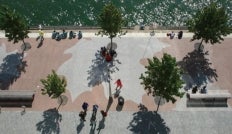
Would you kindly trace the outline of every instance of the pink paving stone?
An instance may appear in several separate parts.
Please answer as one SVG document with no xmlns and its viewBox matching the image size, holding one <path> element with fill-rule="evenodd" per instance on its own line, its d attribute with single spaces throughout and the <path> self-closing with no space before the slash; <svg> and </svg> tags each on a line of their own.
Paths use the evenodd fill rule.
<svg viewBox="0 0 232 134">
<path fill-rule="evenodd" d="M 52 69 L 56 70 L 66 61 L 71 58 L 71 54 L 64 54 L 64 51 L 76 44 L 79 41 L 75 39 L 71 40 L 67 39 L 59 42 L 51 39 L 45 39 L 44 44 L 40 48 L 36 48 L 38 42 L 35 41 L 35 39 L 26 39 L 25 42 L 29 42 L 33 47 L 28 51 L 26 51 L 27 56 L 24 59 L 28 65 L 26 68 L 26 74 L 22 73 L 21 77 L 10 86 L 9 90 L 36 90 L 35 100 L 34 100 L 32 108 L 27 108 L 30 110 L 34 110 L 43 111 L 51 108 L 58 107 L 57 100 L 51 99 L 47 96 L 41 95 L 41 86 L 40 79 L 46 78 L 47 74 L 51 73 Z M 209 55 L 208 57 L 213 64 L 211 67 L 217 69 L 218 80 L 213 83 L 221 88 L 229 90 L 232 94 L 232 71 L 232 62 L 230 61 L 232 50 L 230 43 L 232 39 L 227 39 L 220 44 L 217 44 L 213 46 L 209 44 L 205 44 L 205 50 L 209 50 Z M 92 104 L 98 104 L 100 110 L 105 110 L 107 106 L 108 100 L 104 94 L 103 86 L 101 84 L 94 87 L 91 91 L 87 91 L 81 94 L 72 102 L 70 92 L 67 90 L 65 94 L 68 98 L 67 105 L 59 107 L 61 111 L 77 111 L 81 110 L 81 106 L 84 101 L 87 101 L 89 104 L 89 110 L 92 110 Z M 171 40 L 167 38 L 159 38 L 159 40 L 166 43 L 171 44 L 171 46 L 163 49 L 162 52 L 159 52 L 153 55 L 161 58 L 163 52 L 169 53 L 177 58 L 177 61 L 181 60 L 190 52 L 194 49 L 193 44 L 200 41 L 189 42 L 190 38 L 185 38 L 180 40 L 176 39 Z M 145 93 L 142 97 L 142 103 L 150 110 L 156 110 L 157 106 L 154 102 L 153 96 L 147 96 Z M 13 44 L 5 39 L 0 39 L 0 44 L 5 43 L 7 52 L 10 52 L 16 50 L 20 51 L 20 47 L 22 43 Z M 125 111 L 138 111 L 138 105 L 140 105 L 128 100 L 124 96 L 125 100 L 126 100 L 122 110 Z M 160 111 L 168 111 L 174 109 L 175 105 L 170 102 L 160 106 Z M 114 99 L 112 104 L 109 110 L 115 112 L 117 104 L 117 99 Z M 141 64 L 146 65 L 147 63 L 146 59 L 141 59 L 140 62 Z M 9 110 L 18 110 L 21 108 L 3 108 Z M 228 104 L 232 105 L 232 100 L 230 99 Z M 177 101 L 181 99 L 177 99 Z"/>
</svg>

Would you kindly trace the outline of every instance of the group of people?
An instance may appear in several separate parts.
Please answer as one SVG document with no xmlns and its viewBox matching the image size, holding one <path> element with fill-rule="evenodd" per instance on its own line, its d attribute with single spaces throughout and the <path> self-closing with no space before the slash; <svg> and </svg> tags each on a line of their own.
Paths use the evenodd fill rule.
<svg viewBox="0 0 232 134">
<path fill-rule="evenodd" d="M 206 85 L 204 86 L 200 89 L 200 93 L 205 94 L 207 93 Z M 194 86 L 192 90 L 193 95 L 194 94 L 198 91 L 198 87 L 196 86 Z"/>
<path fill-rule="evenodd" d="M 117 56 L 117 54 L 115 50 L 111 49 L 112 50 L 107 50 L 105 46 L 103 48 L 102 46 L 100 52 L 102 57 L 104 57 L 107 62 L 108 62 L 112 61 L 113 57 Z"/>
<path fill-rule="evenodd" d="M 87 112 L 89 105 L 87 102 L 84 102 L 82 105 L 83 112 L 82 110 L 79 114 L 79 115 L 82 121 L 86 121 L 85 118 L 87 114 Z M 96 117 L 99 106 L 95 104 L 94 106 L 93 104 L 92 115 L 90 121 L 91 121 L 91 125 L 93 125 L 96 121 Z M 107 112 L 106 112 L 102 110 L 101 111 L 102 117 L 105 118 L 107 116 Z"/>
<path fill-rule="evenodd" d="M 85 118 L 87 114 L 87 112 L 89 105 L 87 102 L 83 102 L 82 107 L 83 111 L 80 112 L 79 115 L 81 119 L 81 120 L 86 121 Z M 94 106 L 93 104 L 92 114 L 91 118 L 90 120 L 92 125 L 96 120 L 96 117 L 99 106 L 96 104 Z M 115 81 L 116 87 L 115 89 L 117 93 L 118 90 L 119 92 L 122 87 L 123 86 L 121 80 L 119 79 L 117 79 L 116 83 Z M 103 118 L 105 118 L 107 116 L 107 112 L 103 110 L 99 111 L 101 112 Z"/>
<path fill-rule="evenodd" d="M 58 41 L 60 41 L 62 39 L 66 39 L 68 35 L 68 34 L 63 28 L 62 33 L 57 32 L 54 30 L 52 34 L 52 39 L 54 39 Z M 70 31 L 69 34 L 69 39 L 71 39 L 76 38 L 76 33 L 72 31 Z M 79 31 L 77 35 L 77 37 L 79 39 L 83 38 L 81 37 L 83 36 L 81 31 Z"/>
<path fill-rule="evenodd" d="M 167 36 L 171 39 L 173 39 L 175 36 L 175 34 L 173 30 L 171 33 L 167 33 Z M 183 35 L 183 31 L 179 31 L 177 37 L 178 39 L 182 39 Z"/>
</svg>

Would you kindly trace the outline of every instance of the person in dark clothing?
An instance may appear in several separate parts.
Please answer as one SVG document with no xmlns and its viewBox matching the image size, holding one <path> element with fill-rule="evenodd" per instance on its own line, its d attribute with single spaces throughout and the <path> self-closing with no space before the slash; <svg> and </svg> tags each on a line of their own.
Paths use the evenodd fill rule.
<svg viewBox="0 0 232 134">
<path fill-rule="evenodd" d="M 81 111 L 79 114 L 79 115 L 81 119 L 81 120 L 86 121 L 85 119 L 86 115 L 86 111 Z"/>
<path fill-rule="evenodd" d="M 88 107 L 89 106 L 87 102 L 84 102 L 82 105 L 83 110 L 86 111 L 87 111 Z"/>
<path fill-rule="evenodd" d="M 204 87 L 199 91 L 204 94 L 207 93 L 206 86 L 202 86 Z"/>
<path fill-rule="evenodd" d="M 178 34 L 178 39 L 182 39 L 183 35 L 183 31 L 179 31 Z"/>
<path fill-rule="evenodd" d="M 104 119 L 107 115 L 107 112 L 106 112 L 102 110 L 101 111 L 102 116 Z"/>
<path fill-rule="evenodd" d="M 196 93 L 198 89 L 196 85 L 194 88 L 193 86 L 192 93 L 195 94 Z"/>
<path fill-rule="evenodd" d="M 93 126 L 91 125 L 96 125 L 96 116 L 98 108 L 98 105 L 93 105 L 93 111 L 90 121 L 91 122 L 90 125 Z"/>
<path fill-rule="evenodd" d="M 80 30 L 78 33 L 78 39 L 81 39 L 82 37 L 82 32 Z"/>
</svg>

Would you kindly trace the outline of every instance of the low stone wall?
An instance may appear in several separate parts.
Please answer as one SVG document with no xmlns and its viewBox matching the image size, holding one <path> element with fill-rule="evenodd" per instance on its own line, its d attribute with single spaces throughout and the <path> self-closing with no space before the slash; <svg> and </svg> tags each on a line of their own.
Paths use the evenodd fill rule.
<svg viewBox="0 0 232 134">
<path fill-rule="evenodd" d="M 92 26 L 43 26 L 42 29 L 45 30 L 63 30 L 61 29 L 70 30 L 98 30 L 102 29 L 100 27 Z M 187 30 L 187 27 L 183 26 L 176 27 L 166 26 L 146 26 L 145 25 L 144 30 Z M 137 25 L 136 26 L 128 27 L 124 27 L 121 29 L 126 30 L 140 30 L 140 27 L 142 26 Z M 32 26 L 31 25 L 30 30 L 38 30 L 38 26 Z"/>
<path fill-rule="evenodd" d="M 21 107 L 23 106 L 27 107 L 31 107 L 32 105 L 32 101 L 33 103 L 35 91 L 25 90 L 26 91 L 21 91 L 5 90 L 0 90 L 0 106 L 3 107 Z"/>
<path fill-rule="evenodd" d="M 188 92 L 187 95 L 187 107 L 228 107 L 227 102 L 228 99 L 231 98 L 231 94 L 227 91 L 229 90 L 210 90 L 206 93 L 198 93 L 200 92 L 194 93 Z"/>
</svg>

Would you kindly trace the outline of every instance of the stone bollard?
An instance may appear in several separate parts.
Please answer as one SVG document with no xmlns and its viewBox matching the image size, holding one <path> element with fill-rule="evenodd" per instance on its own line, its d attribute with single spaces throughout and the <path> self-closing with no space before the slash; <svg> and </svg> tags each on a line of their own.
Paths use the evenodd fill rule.
<svg viewBox="0 0 232 134">
<path fill-rule="evenodd" d="M 21 114 L 22 115 L 24 115 L 26 112 L 26 106 L 22 106 L 23 111 L 22 109 Z"/>
</svg>

